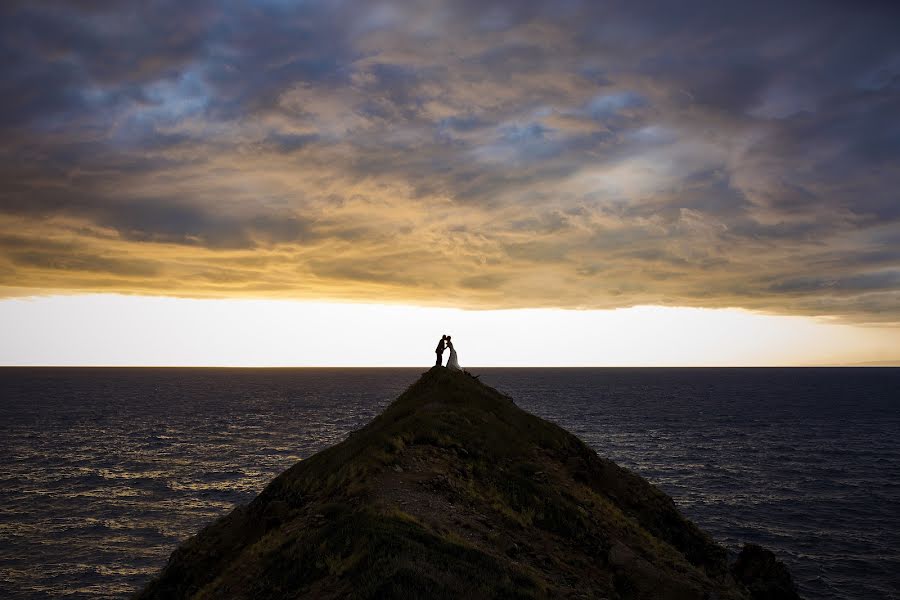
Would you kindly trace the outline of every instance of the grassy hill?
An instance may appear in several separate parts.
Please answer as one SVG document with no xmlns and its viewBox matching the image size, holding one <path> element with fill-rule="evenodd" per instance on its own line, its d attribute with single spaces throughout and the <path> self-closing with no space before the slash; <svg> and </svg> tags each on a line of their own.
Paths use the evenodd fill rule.
<svg viewBox="0 0 900 600">
<path fill-rule="evenodd" d="M 343 442 L 296 464 L 272 481 L 255 500 L 215 522 L 177 548 L 162 572 L 137 597 L 142 599 L 199 598 L 643 598 L 703 599 L 796 598 L 788 572 L 769 552 L 757 547 L 746 548 L 735 565 L 728 564 L 725 550 L 679 514 L 670 498 L 640 477 L 604 459 L 563 429 L 519 409 L 511 399 L 466 374 L 436 367 L 427 372 L 377 418 Z"/>
</svg>

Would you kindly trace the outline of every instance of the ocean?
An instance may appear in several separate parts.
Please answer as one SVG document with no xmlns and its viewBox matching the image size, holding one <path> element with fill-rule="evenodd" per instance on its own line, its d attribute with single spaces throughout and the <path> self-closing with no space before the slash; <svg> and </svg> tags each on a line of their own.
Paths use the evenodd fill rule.
<svg viewBox="0 0 900 600">
<path fill-rule="evenodd" d="M 303 369 L 1 368 L 0 385 L 0 597 L 10 599 L 65 598 L 76 599 L 123 598 L 138 589 L 163 566 L 172 549 L 211 520 L 252 499 L 274 476 L 299 460 L 341 440 L 375 416 L 426 369 Z M 472 373 L 511 396 L 518 405 L 573 432 L 603 456 L 637 472 L 673 497 L 682 512 L 732 551 L 751 541 L 773 550 L 789 567 L 807 599 L 900 599 L 900 368 L 651 369 L 647 368 L 546 369 L 470 369 Z"/>
</svg>

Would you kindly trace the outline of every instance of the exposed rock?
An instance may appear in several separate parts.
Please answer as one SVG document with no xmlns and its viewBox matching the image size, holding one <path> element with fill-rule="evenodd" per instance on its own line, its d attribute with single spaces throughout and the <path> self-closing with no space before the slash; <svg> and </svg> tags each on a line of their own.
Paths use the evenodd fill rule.
<svg viewBox="0 0 900 600">
<path fill-rule="evenodd" d="M 748 544 L 743 547 L 732 569 L 735 579 L 745 585 L 750 592 L 754 600 L 798 600 L 799 596 L 791 576 L 786 566 L 778 560 L 772 552 L 755 544 Z"/>
</svg>

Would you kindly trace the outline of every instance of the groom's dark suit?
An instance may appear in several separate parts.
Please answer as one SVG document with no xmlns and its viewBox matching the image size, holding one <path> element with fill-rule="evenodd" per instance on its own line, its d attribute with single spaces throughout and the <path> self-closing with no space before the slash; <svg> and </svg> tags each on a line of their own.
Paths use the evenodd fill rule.
<svg viewBox="0 0 900 600">
<path fill-rule="evenodd" d="M 437 346 L 436 351 L 436 366 L 442 366 L 442 354 L 445 348 L 445 339 L 446 338 L 442 337 Z"/>
</svg>

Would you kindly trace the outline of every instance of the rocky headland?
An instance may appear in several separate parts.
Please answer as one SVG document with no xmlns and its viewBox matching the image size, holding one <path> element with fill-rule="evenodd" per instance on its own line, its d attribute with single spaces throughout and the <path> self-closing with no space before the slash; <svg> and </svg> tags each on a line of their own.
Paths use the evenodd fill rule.
<svg viewBox="0 0 900 600">
<path fill-rule="evenodd" d="M 436 367 L 426 373 L 368 425 L 350 435 L 347 440 L 296 464 L 273 480 L 249 505 L 237 508 L 176 548 L 162 572 L 136 596 L 141 599 L 215 598 L 252 599 L 301 598 L 605 598 L 610 600 L 632 598 L 786 600 L 799 598 L 787 569 L 767 550 L 750 544 L 730 563 L 726 550 L 678 512 L 671 498 L 639 476 L 601 457 L 568 431 L 519 409 L 510 398 L 463 372 Z"/>
</svg>

